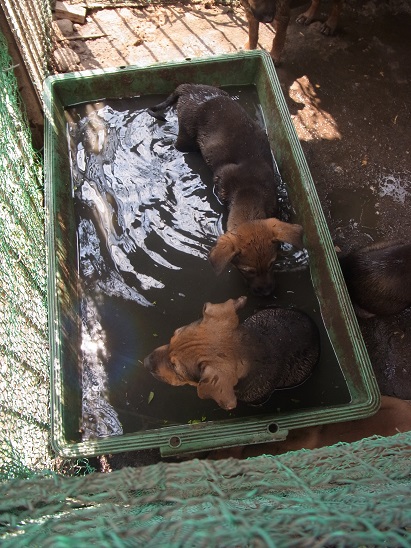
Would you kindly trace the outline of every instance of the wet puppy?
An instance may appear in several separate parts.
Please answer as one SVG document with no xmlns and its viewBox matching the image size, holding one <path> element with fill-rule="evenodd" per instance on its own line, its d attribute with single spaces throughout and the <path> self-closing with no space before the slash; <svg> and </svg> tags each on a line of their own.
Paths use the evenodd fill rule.
<svg viewBox="0 0 411 548">
<path fill-rule="evenodd" d="M 231 299 L 221 304 L 205 303 L 202 319 L 176 330 L 169 344 L 159 347 L 144 359 L 144 365 L 156 378 L 173 386 L 189 384 L 197 387 L 198 396 L 202 399 L 212 399 L 225 410 L 235 409 L 238 400 L 253 404 L 263 404 L 276 389 L 287 388 L 298 385 L 308 378 L 318 360 L 320 351 L 319 333 L 314 321 L 301 311 L 282 308 L 271 308 L 260 311 L 248 318 L 240 325 L 237 311 L 245 306 L 246 300 L 244 296 L 235 300 Z"/>
<path fill-rule="evenodd" d="M 227 232 L 219 238 L 209 257 L 216 272 L 220 274 L 230 262 L 238 268 L 248 282 L 253 293 L 259 295 L 270 295 L 274 287 L 272 267 L 276 259 L 280 242 L 286 242 L 302 249 L 302 226 L 283 222 L 273 216 L 277 214 L 277 178 L 274 171 L 272 154 L 267 136 L 261 127 L 249 117 L 243 108 L 224 91 L 211 86 L 188 84 L 182 84 L 163 102 L 149 109 L 150 114 L 159 119 L 165 120 L 158 112 L 176 103 L 179 127 L 175 148 L 183 152 L 200 150 L 204 159 L 213 172 L 213 179 L 219 199 L 228 204 Z"/>
<path fill-rule="evenodd" d="M 389 315 L 398 313 L 411 305 L 411 243 L 400 241 L 380 241 L 364 247 L 339 258 L 341 267 L 350 296 L 356 309 L 357 314 L 362 317 L 371 317 L 377 315 Z"/>
<path fill-rule="evenodd" d="M 246 49 L 256 49 L 258 43 L 259 23 L 271 23 L 275 29 L 275 33 L 270 54 L 275 64 L 280 62 L 281 54 L 285 44 L 287 28 L 290 20 L 290 8 L 291 0 L 241 0 L 241 4 L 243 5 L 248 24 L 248 41 L 246 45 Z M 332 6 L 331 12 L 327 20 L 321 27 L 321 33 L 328 35 L 332 35 L 335 31 L 342 6 L 343 0 L 334 0 Z M 320 0 L 312 0 L 309 8 L 296 19 L 298 23 L 306 25 L 310 24 L 315 18 L 319 9 Z"/>
</svg>

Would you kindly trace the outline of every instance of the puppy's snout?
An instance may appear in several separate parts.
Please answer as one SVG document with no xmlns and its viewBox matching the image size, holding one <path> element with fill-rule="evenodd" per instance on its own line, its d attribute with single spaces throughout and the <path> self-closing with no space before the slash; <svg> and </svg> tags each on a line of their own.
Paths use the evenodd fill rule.
<svg viewBox="0 0 411 548">
<path fill-rule="evenodd" d="M 263 296 L 265 297 L 271 295 L 273 292 L 273 287 L 255 287 L 257 288 L 252 288 L 252 293 L 256 296 Z"/>
<path fill-rule="evenodd" d="M 273 20 L 275 16 L 275 12 L 264 10 L 266 9 L 260 10 L 258 10 L 252 9 L 253 16 L 261 23 L 271 23 Z"/>
<path fill-rule="evenodd" d="M 274 17 L 275 16 L 268 14 L 270 15 L 263 15 L 261 21 L 263 23 L 271 23 L 273 21 Z"/>
<path fill-rule="evenodd" d="M 269 282 L 265 283 L 256 283 L 251 286 L 251 290 L 254 295 L 257 296 L 264 296 L 264 297 L 268 296 L 272 294 L 274 290 L 274 282 Z"/>
<path fill-rule="evenodd" d="M 159 360 L 156 359 L 156 353 L 155 351 L 150 354 L 144 358 L 143 363 L 144 367 L 149 370 L 154 375 L 157 371 L 159 363 Z"/>
</svg>

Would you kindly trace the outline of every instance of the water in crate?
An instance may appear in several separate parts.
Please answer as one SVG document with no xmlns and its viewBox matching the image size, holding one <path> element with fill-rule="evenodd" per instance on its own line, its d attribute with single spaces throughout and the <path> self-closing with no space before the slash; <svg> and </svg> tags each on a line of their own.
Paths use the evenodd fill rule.
<svg viewBox="0 0 411 548">
<path fill-rule="evenodd" d="M 82 330 L 79 357 L 82 374 L 82 423 L 83 439 L 130 433 L 174 424 L 227 419 L 346 402 L 350 400 L 348 389 L 325 330 L 310 277 L 307 254 L 284 244 L 276 269 L 276 290 L 271 297 L 252 297 L 239 273 L 233 266 L 217 277 L 207 259 L 208 252 L 224 229 L 226 210 L 214 194 L 211 173 L 198 153 L 180 153 L 173 147 L 179 125 L 173 108 L 166 113 L 167 122 L 159 122 L 148 115 L 146 108 L 160 101 L 158 96 L 110 100 L 73 106 L 66 110 L 70 146 L 71 174 L 76 215 Z M 176 328 L 200 318 L 203 306 L 207 301 L 216 303 L 248 294 L 247 307 L 241 312 L 244 318 L 260 308 L 268 306 L 290 306 L 300 308 L 314 318 L 321 332 L 321 358 L 316 370 L 307 382 L 297 388 L 275 392 L 268 402 L 259 408 L 242 404 L 228 413 L 210 400 L 200 400 L 193 386 L 171 387 L 153 378 L 142 364 L 144 357 L 156 347 L 167 343 Z M 228 89 L 260 124 L 265 124 L 255 87 Z M 285 185 L 279 176 L 280 218 L 288 221 L 292 212 Z"/>
</svg>

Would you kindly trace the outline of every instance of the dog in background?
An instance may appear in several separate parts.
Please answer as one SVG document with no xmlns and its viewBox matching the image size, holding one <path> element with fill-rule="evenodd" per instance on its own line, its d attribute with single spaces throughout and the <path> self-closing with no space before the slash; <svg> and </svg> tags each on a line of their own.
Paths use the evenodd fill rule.
<svg viewBox="0 0 411 548">
<path fill-rule="evenodd" d="M 249 284 L 252 292 L 257 295 L 264 296 L 271 294 L 274 288 L 272 267 L 276 259 L 280 242 L 286 242 L 299 248 L 303 247 L 301 226 L 281 221 L 275 217 L 277 213 L 277 177 L 274 171 L 272 154 L 266 133 L 227 92 L 213 86 L 189 84 L 182 84 L 163 102 L 149 109 L 149 113 L 157 119 L 166 120 L 159 112 L 176 103 L 179 127 L 175 145 L 178 150 L 184 152 L 200 150 L 205 161 L 213 172 L 213 180 L 219 200 L 228 204 L 227 232 L 219 237 L 209 256 L 211 264 L 218 275 L 230 262 L 237 267 Z"/>
<path fill-rule="evenodd" d="M 246 296 L 219 304 L 205 303 L 202 319 L 176 330 L 169 344 L 159 347 L 144 359 L 144 365 L 155 378 L 174 386 L 189 384 L 197 387 L 198 396 L 202 399 L 213 399 L 222 409 L 231 410 L 237 406 L 237 400 L 256 405 L 264 403 L 275 390 L 299 385 L 309 377 L 318 360 L 320 352 L 320 339 L 317 326 L 309 316 L 299 310 L 283 308 L 268 308 L 255 313 L 240 324 L 237 313 L 246 303 Z"/>
<path fill-rule="evenodd" d="M 411 305 L 411 243 L 400 241 L 381 241 L 369 245 L 340 257 L 339 260 L 349 294 L 357 313 L 361 317 L 367 317 L 397 314 Z"/>
<path fill-rule="evenodd" d="M 291 0 L 241 0 L 241 3 L 244 8 L 248 24 L 248 41 L 246 45 L 246 49 L 256 49 L 258 43 L 259 23 L 270 23 L 274 26 L 275 33 L 270 54 L 276 66 L 280 61 L 282 52 L 285 43 L 287 30 L 290 18 L 290 8 Z M 343 0 L 333 0 L 331 12 L 327 20 L 322 26 L 321 31 L 323 34 L 330 35 L 334 34 L 342 7 Z M 315 18 L 318 12 L 320 0 L 312 0 L 309 8 L 296 19 L 298 23 L 306 25 L 310 24 Z"/>
</svg>

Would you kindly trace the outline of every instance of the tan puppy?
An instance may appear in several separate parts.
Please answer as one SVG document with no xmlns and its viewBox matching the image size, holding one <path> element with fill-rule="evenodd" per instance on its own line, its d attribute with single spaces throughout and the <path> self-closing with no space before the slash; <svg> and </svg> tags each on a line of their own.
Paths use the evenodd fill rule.
<svg viewBox="0 0 411 548">
<path fill-rule="evenodd" d="M 258 44 L 259 27 L 259 23 L 271 23 L 275 29 L 275 33 L 270 54 L 275 64 L 279 64 L 286 38 L 286 34 L 290 18 L 290 8 L 291 0 L 241 0 L 248 23 L 248 41 L 246 45 L 246 49 L 256 49 Z M 321 27 L 321 33 L 328 35 L 332 35 L 335 31 L 342 6 L 343 0 L 334 0 L 329 18 Z M 320 0 L 312 0 L 309 8 L 297 18 L 297 22 L 301 24 L 307 25 L 311 23 L 317 15 L 320 2 Z"/>
<path fill-rule="evenodd" d="M 296 451 L 302 449 L 314 449 L 335 444 L 339 442 L 353 442 L 376 435 L 383 436 L 392 436 L 398 433 L 411 431 L 411 406 L 410 402 L 387 396 L 382 396 L 380 409 L 377 413 L 370 417 L 362 419 L 290 430 L 286 440 L 276 442 L 236 447 L 212 451 L 206 457 L 212 459 L 219 459 L 232 457 L 237 458 L 247 458 L 265 454 L 274 455 L 282 454 L 291 451 Z"/>
<path fill-rule="evenodd" d="M 217 243 L 210 251 L 209 259 L 216 273 L 220 274 L 230 262 L 236 267 L 247 281 L 253 294 L 264 296 L 270 295 L 274 289 L 273 268 L 277 258 L 280 242 L 287 242 L 300 249 L 302 248 L 302 229 L 300 225 L 285 223 L 274 218 L 260 220 L 246 221 L 236 226 L 229 217 L 226 233 L 218 238 Z M 237 212 L 237 205 L 234 200 L 230 212 Z"/>
<path fill-rule="evenodd" d="M 367 317 L 397 314 L 411 305 L 411 243 L 400 241 L 380 241 L 361 248 L 346 255 L 339 257 L 341 267 L 349 293 L 359 317 Z"/>
<path fill-rule="evenodd" d="M 240 326 L 237 311 L 246 304 L 246 297 L 231 299 L 221 304 L 205 303 L 203 311 L 203 319 L 176 330 L 168 345 L 161 346 L 144 359 L 144 365 L 156 378 L 173 386 L 189 384 L 197 387 L 198 396 L 203 399 L 214 399 L 220 407 L 227 410 L 235 408 L 238 400 L 255 404 L 264 403 L 275 389 L 286 388 L 300 384 L 309 376 L 318 360 L 320 346 L 318 329 L 312 320 L 304 313 L 295 309 L 275 308 L 265 309 L 248 318 Z"/>
<path fill-rule="evenodd" d="M 250 118 L 244 109 L 224 91 L 216 87 L 204 85 L 182 84 L 163 102 L 150 108 L 148 112 L 158 119 L 165 120 L 158 112 L 176 103 L 179 127 L 175 148 L 181 151 L 200 150 L 204 159 L 213 172 L 213 180 L 219 200 L 228 204 L 227 234 L 219 238 L 216 246 L 210 251 L 210 261 L 218 274 L 231 262 L 236 266 L 248 282 L 253 294 L 267 296 L 274 290 L 273 268 L 280 242 L 286 242 L 302 249 L 302 226 L 283 222 L 274 217 L 277 213 L 277 177 L 274 171 L 272 154 L 267 136 L 260 126 Z"/>
</svg>

